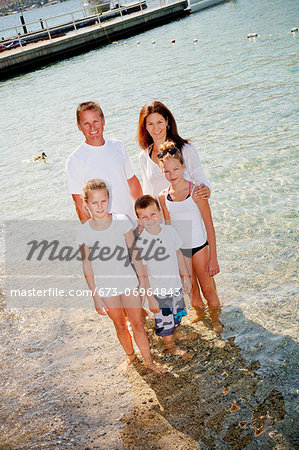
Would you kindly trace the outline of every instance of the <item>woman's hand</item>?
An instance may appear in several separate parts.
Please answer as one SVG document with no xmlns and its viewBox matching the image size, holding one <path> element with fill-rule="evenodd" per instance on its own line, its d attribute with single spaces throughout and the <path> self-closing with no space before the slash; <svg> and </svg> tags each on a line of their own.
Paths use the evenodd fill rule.
<svg viewBox="0 0 299 450">
<path fill-rule="evenodd" d="M 194 189 L 193 196 L 197 199 L 209 199 L 210 197 L 210 190 L 206 185 L 202 184 L 200 186 L 196 186 Z"/>
<path fill-rule="evenodd" d="M 217 259 L 213 259 L 209 258 L 207 266 L 206 273 L 211 277 L 215 276 L 216 275 L 220 272 L 220 270 Z"/>
<path fill-rule="evenodd" d="M 96 292 L 94 296 L 93 295 L 94 305 L 96 310 L 98 314 L 103 315 L 107 315 L 107 311 L 108 309 L 103 300 Z"/>
</svg>

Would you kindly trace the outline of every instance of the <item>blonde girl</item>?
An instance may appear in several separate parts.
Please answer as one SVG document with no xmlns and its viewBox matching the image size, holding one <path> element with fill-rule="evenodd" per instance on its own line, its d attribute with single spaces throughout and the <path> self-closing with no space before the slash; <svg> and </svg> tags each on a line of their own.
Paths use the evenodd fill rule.
<svg viewBox="0 0 299 450">
<path fill-rule="evenodd" d="M 166 223 L 171 223 L 177 230 L 183 242 L 182 251 L 186 259 L 186 263 L 190 274 L 194 271 L 199 283 L 204 296 L 207 301 L 211 316 L 213 329 L 217 332 L 224 331 L 218 318 L 220 311 L 220 303 L 217 294 L 213 277 L 220 271 L 217 259 L 215 230 L 213 224 L 211 213 L 208 200 L 200 198 L 194 195 L 194 184 L 184 178 L 185 164 L 181 153 L 172 141 L 168 141 L 160 146 L 160 151 L 157 156 L 163 173 L 166 178 L 170 183 L 169 188 L 164 189 L 159 195 L 159 199 L 162 209 L 164 217 Z M 200 305 L 196 304 L 195 309 L 198 317 L 204 315 L 204 305 L 202 301 Z"/>
<path fill-rule="evenodd" d="M 136 256 L 134 250 L 130 256 L 128 249 L 133 249 L 134 237 L 131 222 L 123 215 L 108 212 L 109 200 L 109 191 L 107 186 L 102 180 L 94 178 L 88 181 L 83 188 L 82 198 L 85 206 L 89 211 L 91 218 L 81 226 L 78 237 L 78 242 L 81 252 L 84 274 L 89 288 L 92 292 L 96 311 L 101 315 L 108 315 L 113 322 L 119 341 L 127 356 L 126 362 L 121 365 L 121 369 L 126 369 L 136 358 L 131 335 L 128 328 L 127 319 L 130 323 L 134 339 L 141 353 L 146 367 L 156 373 L 161 375 L 165 370 L 160 366 L 156 365 L 152 361 L 148 338 L 143 325 L 141 299 L 137 290 L 139 283 L 137 276 L 131 265 L 131 256 L 138 276 L 142 279 L 143 271 L 143 266 Z"/>
</svg>

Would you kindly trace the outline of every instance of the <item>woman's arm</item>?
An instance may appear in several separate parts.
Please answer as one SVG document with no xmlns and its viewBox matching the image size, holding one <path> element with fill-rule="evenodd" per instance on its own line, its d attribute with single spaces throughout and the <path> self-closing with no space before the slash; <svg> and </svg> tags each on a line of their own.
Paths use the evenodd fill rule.
<svg viewBox="0 0 299 450">
<path fill-rule="evenodd" d="M 167 193 L 167 191 L 165 190 L 161 192 L 160 191 L 159 197 L 158 195 L 159 201 L 163 214 L 165 224 L 169 225 L 171 223 L 170 218 L 169 212 L 166 206 L 165 197 Z"/>
<path fill-rule="evenodd" d="M 217 258 L 216 241 L 216 236 L 214 227 L 210 208 L 208 200 L 204 200 L 196 198 L 196 196 L 191 196 L 197 205 L 201 213 L 202 218 L 207 232 L 207 237 L 209 245 L 209 257 L 206 272 L 210 276 L 216 275 L 220 271 Z"/>
<path fill-rule="evenodd" d="M 210 197 L 211 191 L 211 184 L 209 180 L 206 176 L 200 162 L 198 154 L 195 148 L 190 144 L 185 144 L 182 149 L 182 152 L 186 167 L 191 177 L 191 181 L 199 187 L 195 189 L 197 197 L 205 199 Z"/>
<path fill-rule="evenodd" d="M 91 290 L 95 308 L 97 312 L 101 315 L 107 315 L 106 311 L 107 311 L 106 305 L 104 303 L 101 297 L 98 295 L 94 277 L 94 274 L 92 264 L 89 258 L 90 252 L 89 247 L 85 245 L 81 245 L 79 246 L 82 259 L 83 270 L 86 281 L 89 288 Z"/>
</svg>

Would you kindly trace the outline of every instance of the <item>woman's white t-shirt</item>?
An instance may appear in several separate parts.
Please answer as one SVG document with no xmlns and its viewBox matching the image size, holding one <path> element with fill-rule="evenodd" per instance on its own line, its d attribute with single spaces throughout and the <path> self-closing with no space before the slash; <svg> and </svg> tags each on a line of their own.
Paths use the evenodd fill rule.
<svg viewBox="0 0 299 450">
<path fill-rule="evenodd" d="M 141 169 L 143 186 L 143 193 L 151 195 L 157 198 L 159 193 L 170 186 L 170 184 L 166 179 L 161 170 L 158 164 L 153 162 L 149 155 L 149 148 L 140 152 L 139 159 Z M 182 153 L 186 168 L 184 175 L 184 178 L 192 182 L 196 185 L 204 184 L 211 190 L 210 183 L 203 170 L 196 150 L 191 144 L 185 144 L 182 148 Z"/>
</svg>

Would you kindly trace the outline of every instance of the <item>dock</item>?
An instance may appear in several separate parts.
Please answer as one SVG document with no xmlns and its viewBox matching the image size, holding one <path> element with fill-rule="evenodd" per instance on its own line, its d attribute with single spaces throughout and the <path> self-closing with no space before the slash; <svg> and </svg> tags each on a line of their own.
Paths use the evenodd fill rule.
<svg viewBox="0 0 299 450">
<path fill-rule="evenodd" d="M 79 29 L 75 26 L 73 31 L 63 35 L 59 35 L 53 38 L 50 35 L 48 40 L 42 40 L 19 47 L 8 50 L 0 53 L 0 79 L 4 79 L 13 75 L 17 75 L 48 64 L 55 61 L 65 59 L 104 45 L 109 44 L 119 39 L 123 39 L 147 30 L 183 17 L 190 13 L 187 9 L 187 0 L 180 0 L 169 4 L 146 10 L 140 10 L 129 15 L 121 16 L 103 23 L 100 19 L 94 25 Z M 22 43 L 22 36 L 19 37 Z"/>
</svg>

